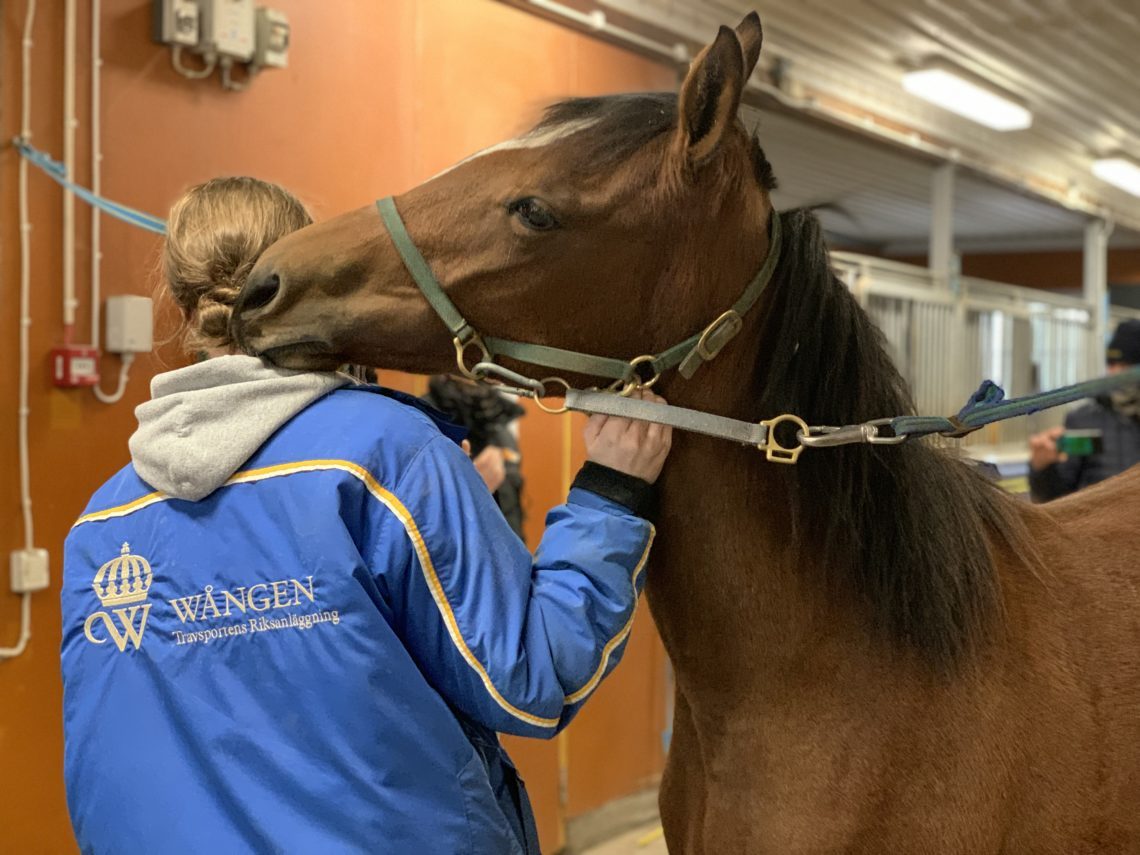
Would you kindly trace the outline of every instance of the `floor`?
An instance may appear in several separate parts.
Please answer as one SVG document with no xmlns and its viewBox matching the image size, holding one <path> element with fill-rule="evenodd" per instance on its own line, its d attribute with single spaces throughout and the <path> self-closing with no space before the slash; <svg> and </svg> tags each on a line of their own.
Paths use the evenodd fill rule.
<svg viewBox="0 0 1140 855">
<path fill-rule="evenodd" d="M 667 855 L 667 849 L 658 825 L 654 824 L 632 831 L 585 851 L 582 855 Z"/>
</svg>

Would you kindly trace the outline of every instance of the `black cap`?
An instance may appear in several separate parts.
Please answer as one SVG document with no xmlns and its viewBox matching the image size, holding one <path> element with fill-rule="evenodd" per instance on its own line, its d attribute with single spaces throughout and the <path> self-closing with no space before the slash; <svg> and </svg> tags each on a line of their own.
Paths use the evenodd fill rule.
<svg viewBox="0 0 1140 855">
<path fill-rule="evenodd" d="M 1113 335 L 1107 350 L 1107 362 L 1112 363 L 1123 363 L 1131 365 L 1140 365 L 1140 320 L 1127 320 L 1120 323 Z"/>
</svg>

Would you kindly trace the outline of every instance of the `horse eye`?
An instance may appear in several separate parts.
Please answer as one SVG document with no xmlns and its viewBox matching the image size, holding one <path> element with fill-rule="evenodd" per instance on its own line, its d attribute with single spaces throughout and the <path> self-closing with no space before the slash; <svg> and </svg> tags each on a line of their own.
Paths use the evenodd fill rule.
<svg viewBox="0 0 1140 855">
<path fill-rule="evenodd" d="M 508 207 L 509 212 L 518 218 L 523 225 L 534 231 L 547 231 L 555 229 L 560 225 L 556 217 L 543 203 L 532 197 L 527 197 L 511 203 Z"/>
</svg>

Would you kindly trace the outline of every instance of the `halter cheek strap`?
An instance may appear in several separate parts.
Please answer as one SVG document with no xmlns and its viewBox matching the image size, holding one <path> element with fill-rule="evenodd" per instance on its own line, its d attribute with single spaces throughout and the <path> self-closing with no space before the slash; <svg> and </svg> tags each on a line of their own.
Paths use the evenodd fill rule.
<svg viewBox="0 0 1140 855">
<path fill-rule="evenodd" d="M 378 211 L 404 264 L 425 297 L 453 335 L 460 370 L 475 379 L 505 372 L 493 362 L 500 356 L 539 366 L 590 376 L 603 377 L 631 389 L 650 387 L 662 373 L 677 366 L 682 377 L 691 378 L 701 365 L 715 358 L 742 329 L 744 316 L 751 310 L 770 281 L 779 259 L 782 241 L 780 219 L 774 212 L 770 219 L 770 243 L 768 255 L 763 265 L 736 302 L 703 329 L 678 344 L 655 355 L 641 356 L 628 361 L 546 346 L 482 336 L 466 319 L 447 295 L 408 233 L 392 196 L 377 201 Z M 466 353 L 473 346 L 481 352 L 476 369 L 483 369 L 481 374 L 467 367 Z"/>
</svg>

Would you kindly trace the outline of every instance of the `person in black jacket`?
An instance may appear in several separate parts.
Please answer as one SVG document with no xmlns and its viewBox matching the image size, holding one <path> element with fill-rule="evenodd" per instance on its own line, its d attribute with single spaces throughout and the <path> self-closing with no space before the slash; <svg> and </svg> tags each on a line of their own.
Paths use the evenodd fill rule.
<svg viewBox="0 0 1140 855">
<path fill-rule="evenodd" d="M 1066 415 L 1064 426 L 1033 435 L 1030 440 L 1030 493 L 1033 502 L 1046 502 L 1069 494 L 1118 474 L 1140 462 L 1140 387 L 1131 386 L 1100 397 Z M 1113 336 L 1107 353 L 1108 373 L 1117 373 L 1140 363 L 1140 319 L 1121 322 Z M 1101 431 L 1103 447 L 1100 452 L 1085 456 L 1066 455 L 1058 449 L 1058 439 L 1065 431 L 1090 430 Z"/>
<path fill-rule="evenodd" d="M 470 454 L 477 470 L 490 490 L 511 527 L 520 538 L 524 538 L 522 496 L 524 483 L 520 468 L 521 458 L 517 441 L 510 424 L 525 414 L 523 408 L 494 389 L 449 376 L 432 376 L 424 400 L 451 420 L 467 429 Z"/>
</svg>

